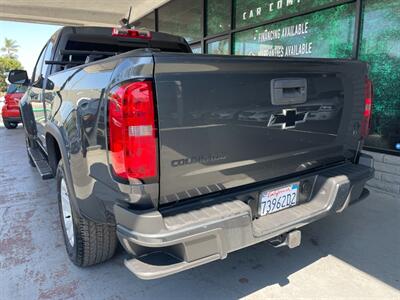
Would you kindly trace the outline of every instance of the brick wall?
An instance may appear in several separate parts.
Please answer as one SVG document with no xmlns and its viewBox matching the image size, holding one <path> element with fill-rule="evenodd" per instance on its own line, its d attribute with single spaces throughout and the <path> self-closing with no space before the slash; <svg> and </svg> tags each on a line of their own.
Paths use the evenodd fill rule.
<svg viewBox="0 0 400 300">
<path fill-rule="evenodd" d="M 400 157 L 396 156 L 379 153 L 372 152 L 368 151 L 363 152 L 374 157 L 375 163 L 375 177 L 367 183 L 370 186 L 396 195 L 400 195 Z"/>
</svg>

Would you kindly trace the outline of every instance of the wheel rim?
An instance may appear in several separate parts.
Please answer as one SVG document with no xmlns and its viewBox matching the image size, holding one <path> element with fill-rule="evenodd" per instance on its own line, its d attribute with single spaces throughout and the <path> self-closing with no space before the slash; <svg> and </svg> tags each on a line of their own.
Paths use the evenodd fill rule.
<svg viewBox="0 0 400 300">
<path fill-rule="evenodd" d="M 72 211 L 71 207 L 70 200 L 66 184 L 64 179 L 62 177 L 61 182 L 61 197 L 62 215 L 66 234 L 69 242 L 72 247 L 74 244 L 74 229 L 72 215 Z"/>
</svg>

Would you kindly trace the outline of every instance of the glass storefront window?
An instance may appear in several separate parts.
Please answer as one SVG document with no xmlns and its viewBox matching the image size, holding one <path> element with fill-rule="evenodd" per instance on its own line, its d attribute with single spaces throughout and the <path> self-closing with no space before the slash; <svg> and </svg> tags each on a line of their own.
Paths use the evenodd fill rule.
<svg viewBox="0 0 400 300">
<path fill-rule="evenodd" d="M 207 6 L 206 12 L 207 26 L 207 30 L 206 28 L 207 35 L 211 35 L 230 30 L 231 17 L 230 19 L 230 10 L 231 0 L 207 0 L 206 4 Z"/>
<path fill-rule="evenodd" d="M 316 10 L 326 5 L 343 2 L 339 0 L 268 0 L 270 1 L 262 0 L 234 0 L 235 12 L 235 19 L 236 29 L 245 26 L 258 24 L 262 22 L 269 21 L 284 17 L 289 17 L 296 14 L 309 12 L 310 11 Z"/>
<path fill-rule="evenodd" d="M 159 31 L 181 36 L 185 38 L 189 42 L 202 38 L 201 27 L 202 20 L 201 15 L 201 1 L 197 0 L 174 0 L 163 6 L 159 10 L 158 18 L 159 20 Z"/>
<path fill-rule="evenodd" d="M 229 55 L 229 40 L 227 39 L 222 39 L 224 40 L 220 40 L 209 42 L 207 44 L 207 53 L 209 54 L 228 55 Z"/>
<path fill-rule="evenodd" d="M 239 55 L 269 56 L 280 57 L 309 57 L 332 58 L 350 58 L 352 54 L 354 33 L 355 15 L 355 3 L 351 3 L 324 10 L 306 15 L 293 18 L 287 20 L 237 33 L 234 36 L 234 54 Z"/>
<path fill-rule="evenodd" d="M 371 133 L 366 142 L 366 146 L 385 150 L 400 151 L 400 41 L 400 33 L 399 29 L 400 19 L 400 1 L 384 0 L 368 0 L 364 1 L 361 45 L 360 54 L 360 59 L 366 61 L 370 64 L 370 70 L 369 74 L 374 84 L 374 98 Z"/>
<path fill-rule="evenodd" d="M 191 48 L 193 53 L 196 54 L 200 54 L 202 53 L 201 44 L 197 43 L 199 44 L 194 44 L 190 46 Z"/>
<path fill-rule="evenodd" d="M 155 31 L 155 13 L 153 12 L 145 16 L 134 22 L 133 21 L 133 25 L 137 28 L 143 28 L 151 31 Z"/>
</svg>

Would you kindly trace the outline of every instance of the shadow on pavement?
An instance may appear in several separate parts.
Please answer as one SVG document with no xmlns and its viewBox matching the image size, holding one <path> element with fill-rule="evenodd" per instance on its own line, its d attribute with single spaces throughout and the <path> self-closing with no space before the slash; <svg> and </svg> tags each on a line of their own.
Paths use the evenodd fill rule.
<svg viewBox="0 0 400 300">
<path fill-rule="evenodd" d="M 352 272 L 357 275 L 361 271 L 400 291 L 400 263 L 399 259 L 400 249 L 400 243 L 398 231 L 398 222 L 400 201 L 391 196 L 380 196 L 372 190 L 371 196 L 367 200 L 351 207 L 340 215 L 333 215 L 303 228 L 303 241 L 301 247 L 291 250 L 287 248 L 274 249 L 265 242 L 230 254 L 226 260 L 215 262 L 186 272 L 162 279 L 150 281 L 150 285 L 169 287 L 179 287 L 179 291 L 192 289 L 195 293 L 228 298 L 244 297 L 261 289 L 278 284 L 282 288 L 291 282 L 290 277 L 297 272 L 311 266 L 320 260 L 330 256 L 346 263 L 359 270 Z M 317 281 L 326 280 L 332 280 L 331 269 L 317 268 L 305 278 L 305 285 L 318 286 Z M 199 282 L 204 282 L 219 287 L 219 292 L 204 291 L 198 290 Z M 343 278 L 336 278 L 337 282 L 344 281 L 353 281 L 352 274 L 337 274 Z M 114 263 L 120 263 L 125 256 L 121 249 Z M 129 280 L 134 286 L 139 280 L 132 275 Z M 177 295 L 177 290 L 172 290 L 170 295 Z"/>
</svg>

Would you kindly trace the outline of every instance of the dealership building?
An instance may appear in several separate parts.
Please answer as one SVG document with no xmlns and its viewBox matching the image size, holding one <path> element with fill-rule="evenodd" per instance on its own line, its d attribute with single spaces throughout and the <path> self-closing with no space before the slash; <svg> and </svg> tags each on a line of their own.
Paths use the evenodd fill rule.
<svg viewBox="0 0 400 300">
<path fill-rule="evenodd" d="M 171 33 L 183 36 L 190 44 L 194 53 L 202 53 L 228 55 L 244 55 L 286 57 L 307 57 L 351 59 L 358 59 L 366 61 L 370 64 L 370 77 L 374 83 L 374 93 L 373 116 L 370 134 L 364 148 L 376 158 L 376 177 L 370 184 L 395 194 L 400 194 L 400 8 L 400 1 L 388 0 L 359 0 L 355 1 L 337 0 L 172 0 L 134 22 L 135 27 Z"/>
</svg>

